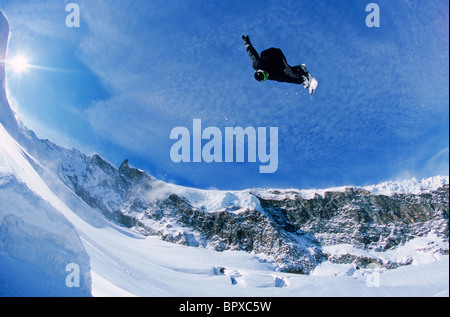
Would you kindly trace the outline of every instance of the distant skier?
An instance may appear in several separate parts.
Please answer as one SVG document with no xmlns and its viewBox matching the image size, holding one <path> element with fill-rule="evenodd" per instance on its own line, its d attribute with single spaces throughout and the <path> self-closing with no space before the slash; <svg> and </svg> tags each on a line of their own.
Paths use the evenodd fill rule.
<svg viewBox="0 0 450 317">
<path fill-rule="evenodd" d="M 262 51 L 260 55 L 258 53 L 252 45 L 248 36 L 242 36 L 244 44 L 252 62 L 252 65 L 255 71 L 254 75 L 255 79 L 261 82 L 267 80 L 273 80 L 283 82 L 298 84 L 303 84 L 304 87 L 309 90 L 311 96 L 313 95 L 316 88 L 317 88 L 318 82 L 306 68 L 305 64 L 297 66 L 289 66 L 283 53 L 279 48 L 272 48 Z"/>
</svg>

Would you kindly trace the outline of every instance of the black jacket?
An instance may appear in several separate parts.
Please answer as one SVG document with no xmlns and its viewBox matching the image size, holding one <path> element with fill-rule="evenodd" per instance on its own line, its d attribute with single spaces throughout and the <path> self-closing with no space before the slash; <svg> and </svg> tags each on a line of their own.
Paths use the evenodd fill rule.
<svg viewBox="0 0 450 317">
<path fill-rule="evenodd" d="M 309 73 L 304 65 L 295 66 L 289 66 L 283 53 L 279 48 L 270 48 L 261 52 L 260 56 L 250 43 L 246 43 L 246 48 L 252 62 L 252 65 L 255 70 L 265 70 L 269 75 L 268 79 L 283 82 L 299 84 L 303 84 L 304 80 L 304 77 L 309 78 Z"/>
</svg>

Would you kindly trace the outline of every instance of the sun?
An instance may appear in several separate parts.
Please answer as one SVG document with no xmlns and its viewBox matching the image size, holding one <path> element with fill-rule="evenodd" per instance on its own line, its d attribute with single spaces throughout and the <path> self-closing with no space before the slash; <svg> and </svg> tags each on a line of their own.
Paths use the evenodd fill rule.
<svg viewBox="0 0 450 317">
<path fill-rule="evenodd" d="M 10 60 L 8 64 L 9 64 L 12 69 L 15 73 L 23 73 L 27 70 L 29 66 L 27 58 L 22 55 L 17 55 Z"/>
</svg>

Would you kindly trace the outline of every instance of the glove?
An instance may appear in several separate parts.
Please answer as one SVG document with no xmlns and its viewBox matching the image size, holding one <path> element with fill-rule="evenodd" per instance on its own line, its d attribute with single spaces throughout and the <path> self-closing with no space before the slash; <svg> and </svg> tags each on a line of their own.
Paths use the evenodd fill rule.
<svg viewBox="0 0 450 317">
<path fill-rule="evenodd" d="M 251 45 L 251 43 L 248 35 L 246 36 L 243 35 L 242 38 L 245 46 L 246 45 Z"/>
</svg>

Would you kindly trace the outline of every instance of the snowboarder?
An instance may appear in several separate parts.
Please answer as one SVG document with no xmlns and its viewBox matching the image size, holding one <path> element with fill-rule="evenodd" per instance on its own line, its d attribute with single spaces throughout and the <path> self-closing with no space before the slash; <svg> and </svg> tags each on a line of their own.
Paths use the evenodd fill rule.
<svg viewBox="0 0 450 317">
<path fill-rule="evenodd" d="M 260 55 L 258 53 L 252 45 L 248 36 L 242 36 L 244 44 L 252 62 L 252 66 L 255 71 L 254 75 L 255 79 L 261 82 L 267 80 L 273 80 L 283 82 L 298 84 L 302 84 L 309 91 L 312 97 L 318 84 L 318 82 L 306 68 L 305 64 L 297 66 L 289 66 L 283 53 L 279 48 L 272 48 L 262 51 Z"/>
</svg>

